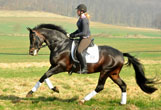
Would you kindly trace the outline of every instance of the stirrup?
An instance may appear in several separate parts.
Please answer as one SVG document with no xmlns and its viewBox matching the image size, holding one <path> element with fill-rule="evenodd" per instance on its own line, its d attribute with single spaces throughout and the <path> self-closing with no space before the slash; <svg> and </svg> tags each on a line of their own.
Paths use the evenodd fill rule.
<svg viewBox="0 0 161 110">
<path fill-rule="evenodd" d="M 83 70 L 79 69 L 81 70 L 77 72 L 80 74 L 87 74 L 88 72 L 88 70 L 86 69 Z"/>
</svg>

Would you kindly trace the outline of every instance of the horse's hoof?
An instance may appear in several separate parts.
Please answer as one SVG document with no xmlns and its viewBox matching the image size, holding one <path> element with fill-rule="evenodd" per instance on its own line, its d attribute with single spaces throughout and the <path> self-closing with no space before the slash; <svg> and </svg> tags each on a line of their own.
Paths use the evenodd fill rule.
<svg viewBox="0 0 161 110">
<path fill-rule="evenodd" d="M 55 86 L 52 90 L 57 93 L 59 93 L 59 89 Z"/>
<path fill-rule="evenodd" d="M 85 100 L 83 99 L 79 101 L 79 105 L 83 105 L 85 102 Z"/>
<path fill-rule="evenodd" d="M 120 105 L 126 105 L 126 102 L 120 102 Z"/>
<path fill-rule="evenodd" d="M 28 98 L 33 97 L 33 91 L 29 91 L 27 95 L 25 96 Z"/>
</svg>

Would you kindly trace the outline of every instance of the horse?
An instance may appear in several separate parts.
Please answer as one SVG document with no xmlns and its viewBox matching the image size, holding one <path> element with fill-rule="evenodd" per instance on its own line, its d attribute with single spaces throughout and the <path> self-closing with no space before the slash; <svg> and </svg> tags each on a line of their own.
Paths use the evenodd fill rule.
<svg viewBox="0 0 161 110">
<path fill-rule="evenodd" d="M 40 24 L 32 29 L 28 27 L 30 43 L 29 52 L 30 55 L 34 56 L 38 55 L 39 50 L 43 47 L 45 46 L 43 44 L 44 42 L 49 49 L 50 51 L 50 62 L 51 66 L 49 68 L 30 91 L 27 93 L 26 97 L 32 97 L 34 92 L 36 92 L 43 82 L 45 82 L 52 91 L 59 93 L 59 89 L 55 86 L 53 86 L 49 79 L 52 75 L 55 75 L 62 72 L 70 72 L 72 71 L 76 73 L 79 71 L 80 67 L 78 66 L 73 70 L 72 68 L 75 63 L 72 59 L 71 56 L 71 47 L 73 40 L 74 39 L 70 39 L 67 35 L 67 32 L 60 26 L 59 26 L 52 24 Z M 150 94 L 156 91 L 158 89 L 154 87 L 155 82 L 154 79 L 150 79 L 146 78 L 143 66 L 138 59 L 128 53 L 123 53 L 118 50 L 114 48 L 109 46 L 104 45 L 102 46 L 98 46 L 99 52 L 99 59 L 97 63 L 87 63 L 88 71 L 87 75 L 88 74 L 96 73 L 100 72 L 98 83 L 95 89 L 81 100 L 80 101 L 82 104 L 88 101 L 98 93 L 104 89 L 105 82 L 108 77 L 115 83 L 120 87 L 122 93 L 121 94 L 121 100 L 120 104 L 126 104 L 127 102 L 127 98 L 126 89 L 127 87 L 125 82 L 121 79 L 119 74 L 122 68 L 125 64 L 124 61 L 125 63 L 124 57 L 127 57 L 128 60 L 126 64 L 128 66 L 132 65 L 135 71 L 135 77 L 137 85 L 138 85 L 143 92 Z"/>
</svg>

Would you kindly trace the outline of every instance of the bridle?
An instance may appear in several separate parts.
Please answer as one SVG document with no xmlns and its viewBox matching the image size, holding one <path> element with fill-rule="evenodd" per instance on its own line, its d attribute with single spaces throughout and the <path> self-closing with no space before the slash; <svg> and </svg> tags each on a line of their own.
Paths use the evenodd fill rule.
<svg viewBox="0 0 161 110">
<path fill-rule="evenodd" d="M 38 39 L 40 43 L 42 40 L 40 39 L 43 39 L 45 43 L 45 40 L 46 42 L 46 44 L 39 46 L 38 45 L 38 49 L 45 48 L 45 47 L 53 45 L 53 43 L 50 44 L 46 41 L 44 35 L 41 34 L 35 30 L 32 31 L 37 35 L 33 36 L 37 38 L 35 39 Z M 70 40 L 78 40 L 79 42 L 80 38 L 76 37 L 78 38 L 71 38 L 69 37 Z"/>
<path fill-rule="evenodd" d="M 39 40 L 39 42 L 43 41 L 41 40 L 42 38 L 45 42 L 45 37 L 41 34 L 38 32 L 34 30 L 33 31 L 36 35 L 33 37 L 37 37 L 35 38 Z M 38 46 L 38 49 L 45 48 L 43 47 L 49 46 L 52 44 L 47 44 L 47 43 L 44 45 Z"/>
</svg>

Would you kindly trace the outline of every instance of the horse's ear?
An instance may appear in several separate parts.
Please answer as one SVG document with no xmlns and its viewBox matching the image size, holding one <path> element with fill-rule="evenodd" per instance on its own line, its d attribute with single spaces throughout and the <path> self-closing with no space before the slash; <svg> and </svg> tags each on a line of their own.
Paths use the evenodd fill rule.
<svg viewBox="0 0 161 110">
<path fill-rule="evenodd" d="M 33 32 L 31 28 L 27 27 L 27 30 L 32 33 Z"/>
</svg>

